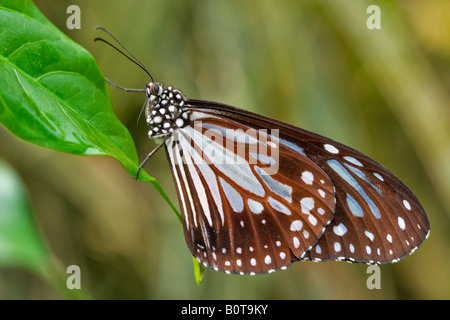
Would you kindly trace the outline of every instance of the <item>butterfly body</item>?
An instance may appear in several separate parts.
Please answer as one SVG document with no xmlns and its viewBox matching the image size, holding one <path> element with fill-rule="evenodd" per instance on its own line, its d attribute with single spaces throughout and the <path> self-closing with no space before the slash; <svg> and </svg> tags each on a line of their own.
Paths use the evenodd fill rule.
<svg viewBox="0 0 450 320">
<path fill-rule="evenodd" d="M 149 83 L 146 88 L 146 92 L 148 99 L 145 107 L 146 119 L 151 128 L 149 132 L 149 137 L 152 138 L 163 137 L 172 133 L 174 129 L 180 128 L 188 124 L 188 113 L 183 111 L 183 105 L 187 98 L 178 90 L 175 90 L 171 87 L 164 88 L 160 83 Z"/>
<path fill-rule="evenodd" d="M 229 273 L 252 274 L 265 273 L 285 268 L 297 260 L 346 260 L 354 262 L 377 263 L 395 262 L 416 250 L 428 235 L 429 225 L 425 212 L 416 197 L 394 174 L 362 153 L 332 140 L 285 123 L 234 107 L 214 102 L 188 99 L 181 91 L 152 82 L 147 85 L 146 117 L 151 138 L 163 138 L 180 202 L 185 238 L 192 255 L 208 267 Z"/>
</svg>

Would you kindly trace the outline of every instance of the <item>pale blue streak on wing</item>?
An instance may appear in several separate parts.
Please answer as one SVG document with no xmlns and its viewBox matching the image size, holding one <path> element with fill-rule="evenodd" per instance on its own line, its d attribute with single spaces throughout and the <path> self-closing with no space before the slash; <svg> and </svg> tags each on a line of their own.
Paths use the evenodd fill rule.
<svg viewBox="0 0 450 320">
<path fill-rule="evenodd" d="M 306 155 L 304 152 L 303 148 L 302 148 L 295 144 L 281 138 L 275 138 L 277 137 L 271 136 L 272 141 L 273 140 L 277 140 L 278 139 L 279 141 L 280 142 L 291 149 L 303 155 L 303 156 L 307 156 Z"/>
<path fill-rule="evenodd" d="M 277 194 L 283 198 L 290 203 L 292 203 L 292 187 L 288 185 L 282 183 L 274 179 L 269 175 L 267 175 L 265 171 L 257 166 L 254 166 L 255 170 L 269 188 L 271 191 Z"/>
<path fill-rule="evenodd" d="M 359 184 L 345 168 L 336 160 L 328 160 L 327 162 L 330 167 L 340 176 L 356 190 L 363 198 L 369 206 L 375 218 L 380 219 L 381 217 L 379 209 L 377 207 Z"/>
<path fill-rule="evenodd" d="M 382 191 L 376 186 L 371 183 L 368 179 L 366 175 L 360 170 L 346 163 L 343 164 L 360 178 L 367 182 L 368 183 L 381 195 L 382 195 Z"/>
<path fill-rule="evenodd" d="M 346 196 L 348 197 L 346 198 L 347 204 L 348 206 L 353 215 L 357 217 L 363 217 L 364 215 L 363 211 L 361 207 L 358 203 L 351 195 L 347 193 Z"/>
</svg>

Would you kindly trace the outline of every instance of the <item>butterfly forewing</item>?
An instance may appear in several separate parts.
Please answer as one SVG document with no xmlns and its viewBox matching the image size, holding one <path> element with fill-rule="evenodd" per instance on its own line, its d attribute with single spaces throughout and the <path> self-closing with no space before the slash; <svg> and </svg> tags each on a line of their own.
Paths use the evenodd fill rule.
<svg viewBox="0 0 450 320">
<path fill-rule="evenodd" d="M 335 202 L 333 187 L 326 173 L 294 146 L 286 144 L 269 134 L 256 132 L 249 127 L 229 119 L 219 119 L 206 114 L 197 114 L 192 125 L 177 131 L 168 143 L 167 153 L 171 162 L 184 216 L 184 230 L 187 243 L 193 255 L 201 262 L 216 269 L 236 273 L 258 273 L 267 272 L 288 266 L 292 260 L 299 259 L 316 243 L 333 217 Z M 263 148 L 277 152 L 260 152 Z"/>
</svg>

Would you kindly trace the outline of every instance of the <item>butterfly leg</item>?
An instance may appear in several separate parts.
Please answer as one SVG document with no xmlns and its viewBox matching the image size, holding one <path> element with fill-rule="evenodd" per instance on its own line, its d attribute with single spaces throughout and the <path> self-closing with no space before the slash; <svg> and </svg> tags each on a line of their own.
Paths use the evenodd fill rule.
<svg viewBox="0 0 450 320">
<path fill-rule="evenodd" d="M 135 180 L 138 180 L 139 175 L 140 171 L 145 164 L 155 152 L 157 152 L 164 144 L 170 136 L 169 134 L 162 142 L 149 153 L 139 166 L 135 177 Z"/>
</svg>

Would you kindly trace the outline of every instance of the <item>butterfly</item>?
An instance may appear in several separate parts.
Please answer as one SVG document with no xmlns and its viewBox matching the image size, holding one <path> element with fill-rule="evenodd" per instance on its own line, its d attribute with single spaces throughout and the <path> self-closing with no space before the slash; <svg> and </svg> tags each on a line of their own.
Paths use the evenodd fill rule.
<svg viewBox="0 0 450 320">
<path fill-rule="evenodd" d="M 180 90 L 155 82 L 146 68 L 119 42 L 110 34 L 130 56 L 101 38 L 95 38 L 109 44 L 147 72 L 151 79 L 144 89 L 125 89 L 111 82 L 115 86 L 130 91 L 144 91 L 147 96 L 143 108 L 150 138 L 162 140 L 140 165 L 137 173 L 154 152 L 164 146 L 178 195 L 186 243 L 192 255 L 205 266 L 222 272 L 253 275 L 288 268 L 294 261 L 304 260 L 322 261 L 329 260 L 341 260 L 374 264 L 393 263 L 414 252 L 429 235 L 430 228 L 426 213 L 416 197 L 404 183 L 385 167 L 358 151 L 328 138 L 252 112 L 216 102 L 190 99 Z"/>
</svg>

